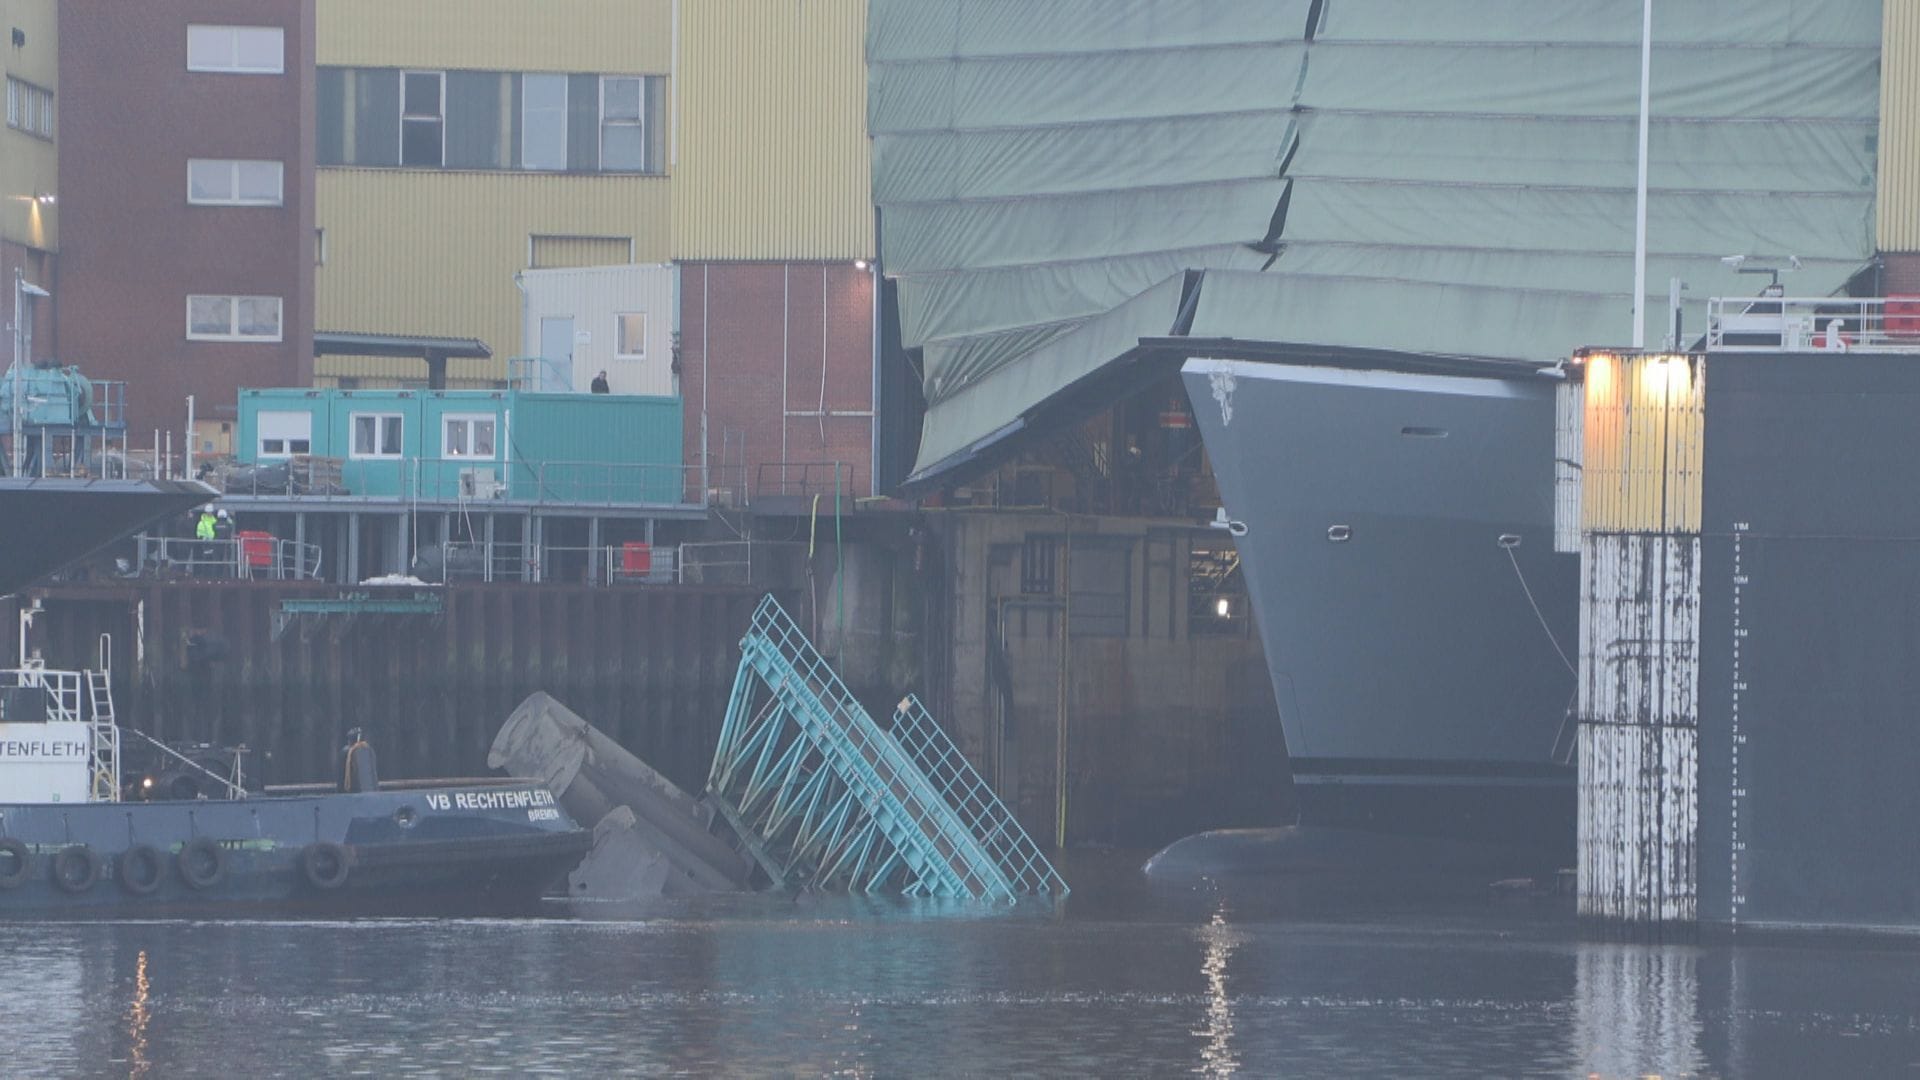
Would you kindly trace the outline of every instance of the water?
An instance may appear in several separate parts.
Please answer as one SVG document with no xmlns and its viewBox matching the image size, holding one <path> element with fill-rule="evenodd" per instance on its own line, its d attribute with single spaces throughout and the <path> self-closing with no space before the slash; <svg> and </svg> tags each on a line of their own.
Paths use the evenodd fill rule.
<svg viewBox="0 0 1920 1080">
<path fill-rule="evenodd" d="M 1869 1076 L 1920 1070 L 1920 949 L 1893 941 L 1635 946 L 1582 939 L 1562 900 L 1494 901 L 1481 884 L 1294 878 L 1230 888 L 1204 882 L 1148 885 L 1131 856 L 1077 861 L 1065 868 L 1078 889 L 1064 914 L 1017 911 L 987 917 L 944 906 L 750 897 L 674 905 L 639 917 L 507 921 L 181 922 L 18 925 L 0 939 L 0 1016 L 6 1017 L 5 1076 L 175 1076 L 447 1075 L 1254 1076 Z"/>
</svg>

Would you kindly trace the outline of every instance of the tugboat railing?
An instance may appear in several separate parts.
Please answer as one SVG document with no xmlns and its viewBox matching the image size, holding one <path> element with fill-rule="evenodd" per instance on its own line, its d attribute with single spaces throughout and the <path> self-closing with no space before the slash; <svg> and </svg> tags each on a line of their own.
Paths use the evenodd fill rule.
<svg viewBox="0 0 1920 1080">
<path fill-rule="evenodd" d="M 22 668 L 0 669 L 0 690 L 40 690 L 44 692 L 46 709 L 43 719 L 58 722 L 77 722 L 83 719 L 81 700 L 82 674 L 76 671 L 49 669 L 37 664 L 30 663 Z"/>
</svg>

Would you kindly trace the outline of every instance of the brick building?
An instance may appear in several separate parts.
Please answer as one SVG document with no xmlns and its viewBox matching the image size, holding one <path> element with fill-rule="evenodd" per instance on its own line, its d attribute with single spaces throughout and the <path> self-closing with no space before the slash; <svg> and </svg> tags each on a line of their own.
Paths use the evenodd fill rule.
<svg viewBox="0 0 1920 1080">
<path fill-rule="evenodd" d="M 139 444 L 155 429 L 183 432 L 189 394 L 196 396 L 197 442 L 219 444 L 222 425 L 231 425 L 240 386 L 306 386 L 313 375 L 315 0 L 201 0 L 133 5 L 105 0 L 64 0 L 58 6 L 61 82 L 60 203 L 64 221 L 57 313 L 60 357 L 95 377 L 129 382 L 128 426 Z"/>
</svg>

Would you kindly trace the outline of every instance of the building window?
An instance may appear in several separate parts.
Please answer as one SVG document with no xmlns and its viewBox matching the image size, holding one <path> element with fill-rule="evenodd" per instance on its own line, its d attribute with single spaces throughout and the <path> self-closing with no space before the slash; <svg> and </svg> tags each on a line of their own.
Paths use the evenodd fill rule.
<svg viewBox="0 0 1920 1080">
<path fill-rule="evenodd" d="M 279 27 L 255 27 L 208 25 L 189 25 L 187 66 L 189 71 L 264 74 L 284 73 L 284 30 Z"/>
<path fill-rule="evenodd" d="M 1246 635 L 1251 621 L 1251 607 L 1237 551 L 1231 544 L 1209 540 L 1195 543 L 1190 547 L 1188 590 L 1188 636 Z"/>
<path fill-rule="evenodd" d="M 646 317 L 645 313 L 621 313 L 616 316 L 616 357 L 620 359 L 645 359 L 645 337 Z"/>
<path fill-rule="evenodd" d="M 529 74 L 522 77 L 522 130 L 521 167 L 528 170 L 565 171 L 568 165 L 567 147 L 568 131 L 567 127 L 568 79 L 564 74 Z"/>
<path fill-rule="evenodd" d="M 263 411 L 257 414 L 258 450 L 260 457 L 282 457 L 311 453 L 311 437 L 312 415 L 306 412 Z"/>
<path fill-rule="evenodd" d="M 646 162 L 643 114 L 643 80 L 637 77 L 603 76 L 601 82 L 600 166 L 602 171 L 644 171 Z"/>
<path fill-rule="evenodd" d="M 357 458 L 396 458 L 402 455 L 403 418 L 401 414 L 387 413 L 357 413 L 352 416 L 353 439 L 350 456 Z"/>
<path fill-rule="evenodd" d="M 52 91 L 8 76 L 6 80 L 7 110 L 7 125 L 24 133 L 49 140 L 53 139 L 54 108 Z"/>
<path fill-rule="evenodd" d="M 449 414 L 443 418 L 442 457 L 472 457 L 491 460 L 495 457 L 495 417 L 487 414 Z"/>
<path fill-rule="evenodd" d="M 282 299 L 278 297 L 193 295 L 187 298 L 187 337 L 191 340 L 220 340 L 262 342 L 278 342 L 282 340 Z"/>
<path fill-rule="evenodd" d="M 403 72 L 402 80 L 400 163 L 402 167 L 421 167 L 438 168 L 443 165 L 445 148 L 444 72 Z"/>
<path fill-rule="evenodd" d="M 191 203 L 202 205 L 282 206 L 283 202 L 283 164 L 277 161 L 256 160 L 190 159 L 188 163 L 188 196 Z"/>
</svg>

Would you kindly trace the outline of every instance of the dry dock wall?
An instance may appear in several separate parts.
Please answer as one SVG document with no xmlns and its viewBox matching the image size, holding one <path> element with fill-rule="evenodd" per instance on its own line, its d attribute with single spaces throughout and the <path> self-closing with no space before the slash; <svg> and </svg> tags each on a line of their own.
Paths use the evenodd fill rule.
<svg viewBox="0 0 1920 1080">
<path fill-rule="evenodd" d="M 1705 921 L 1738 925 L 1920 928 L 1920 846 L 1913 842 L 1920 801 L 1920 356 L 1711 354 L 1708 380 L 1701 601 L 1699 840 L 1700 917 Z"/>
<path fill-rule="evenodd" d="M 51 667 L 89 665 L 99 634 L 112 634 L 116 704 L 123 722 L 166 740 L 249 746 L 248 769 L 274 783 L 333 780 L 347 727 L 365 726 L 387 776 L 485 775 L 487 748 L 497 730 L 528 693 L 545 689 L 689 791 L 702 790 L 739 656 L 738 642 L 761 591 L 741 589 L 598 589 L 551 585 L 457 586 L 427 590 L 445 599 L 442 615 L 300 617 L 275 641 L 274 616 L 284 599 L 336 597 L 332 588 L 260 583 L 178 583 L 47 590 L 32 636 Z"/>
</svg>

